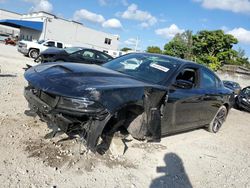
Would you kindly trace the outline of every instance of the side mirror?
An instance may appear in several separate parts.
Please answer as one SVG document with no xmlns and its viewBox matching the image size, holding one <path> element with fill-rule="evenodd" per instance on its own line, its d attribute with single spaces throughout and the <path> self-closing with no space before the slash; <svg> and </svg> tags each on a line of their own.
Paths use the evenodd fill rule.
<svg viewBox="0 0 250 188">
<path fill-rule="evenodd" d="M 193 83 L 189 81 L 185 80 L 176 80 L 176 81 L 173 85 L 173 86 L 184 89 L 191 89 L 193 87 Z"/>
</svg>

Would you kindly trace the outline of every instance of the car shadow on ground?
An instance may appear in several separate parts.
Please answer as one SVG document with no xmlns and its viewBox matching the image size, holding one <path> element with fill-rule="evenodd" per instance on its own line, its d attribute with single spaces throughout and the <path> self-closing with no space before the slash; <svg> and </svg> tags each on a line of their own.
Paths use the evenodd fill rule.
<svg viewBox="0 0 250 188">
<path fill-rule="evenodd" d="M 165 155 L 164 160 L 166 166 L 162 167 L 161 166 L 156 168 L 157 173 L 164 173 L 164 175 L 160 177 L 153 180 L 152 181 L 150 187 L 151 188 L 192 188 L 192 185 L 187 175 L 181 159 L 177 154 L 173 153 L 169 153 Z"/>
</svg>

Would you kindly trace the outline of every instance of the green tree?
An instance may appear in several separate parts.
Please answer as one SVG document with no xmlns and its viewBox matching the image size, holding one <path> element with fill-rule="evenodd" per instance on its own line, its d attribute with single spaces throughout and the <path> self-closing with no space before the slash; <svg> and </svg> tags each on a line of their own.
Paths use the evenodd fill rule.
<svg viewBox="0 0 250 188">
<path fill-rule="evenodd" d="M 131 48 L 125 47 L 120 50 L 126 52 L 132 50 Z"/>
<path fill-rule="evenodd" d="M 204 30 L 197 33 L 197 34 L 193 36 L 193 52 L 198 59 L 206 60 L 202 63 L 204 63 L 209 67 L 213 67 L 213 70 L 217 70 L 219 68 L 218 64 L 235 64 L 237 56 L 237 52 L 234 50 L 232 48 L 234 44 L 237 44 L 237 39 L 233 36 L 229 34 L 225 34 L 224 31 L 220 30 L 210 31 Z M 207 57 L 205 58 L 198 58 L 200 57 Z"/>
<path fill-rule="evenodd" d="M 250 63 L 248 59 L 245 55 L 245 51 L 241 48 L 239 48 L 237 52 L 238 53 L 236 62 L 237 62 L 238 65 L 244 65 L 248 67 L 250 67 Z"/>
<path fill-rule="evenodd" d="M 191 60 L 193 59 L 193 42 L 192 31 L 187 30 L 187 31 L 184 32 L 180 34 L 176 34 L 174 38 L 168 43 L 164 46 L 164 54 L 181 58 Z"/>
<path fill-rule="evenodd" d="M 178 34 L 172 39 L 169 43 L 165 44 L 163 53 L 169 55 L 185 59 L 192 60 L 198 63 L 203 64 L 213 70 L 217 70 L 225 64 L 232 64 L 239 65 L 250 66 L 248 59 L 245 56 L 244 50 L 240 49 L 237 51 L 233 49 L 233 45 L 238 43 L 237 39 L 233 36 L 229 34 L 225 34 L 223 30 L 215 30 L 213 31 L 203 30 L 193 35 L 191 31 L 185 31 L 184 33 Z"/>
<path fill-rule="evenodd" d="M 148 49 L 146 51 L 149 53 L 154 53 L 161 54 L 162 53 L 162 49 L 161 51 L 160 47 L 154 46 L 150 46 L 146 48 Z"/>
</svg>

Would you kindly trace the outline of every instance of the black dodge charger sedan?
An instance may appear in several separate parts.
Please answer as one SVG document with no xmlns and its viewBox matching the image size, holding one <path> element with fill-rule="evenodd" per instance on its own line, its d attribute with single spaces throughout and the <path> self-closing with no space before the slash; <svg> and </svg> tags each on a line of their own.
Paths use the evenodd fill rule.
<svg viewBox="0 0 250 188">
<path fill-rule="evenodd" d="M 68 48 L 62 49 L 54 48 L 50 48 L 40 53 L 40 54 L 34 61 L 39 63 L 39 62 L 43 63 L 50 62 L 74 62 L 78 63 L 97 64 L 102 64 L 113 59 L 113 57 L 103 52 L 93 49 L 86 48 L 80 47 L 70 47 Z"/>
<path fill-rule="evenodd" d="M 63 132 L 70 136 L 75 135 L 81 136 L 86 142 L 87 147 L 93 151 L 95 151 L 101 143 L 105 142 L 106 137 L 120 130 L 124 130 L 135 138 L 142 140 L 159 141 L 161 137 L 173 133 L 184 131 L 201 127 L 205 127 L 211 132 L 215 133 L 219 130 L 226 118 L 234 99 L 232 91 L 225 88 L 221 80 L 210 70 L 202 65 L 168 56 L 143 53 L 132 53 L 115 59 L 101 66 L 85 64 L 69 63 L 58 63 L 42 64 L 31 68 L 25 72 L 25 77 L 29 84 L 25 89 L 25 96 L 29 104 L 32 113 L 37 115 L 49 125 L 53 127 L 53 136 L 58 131 Z"/>
</svg>

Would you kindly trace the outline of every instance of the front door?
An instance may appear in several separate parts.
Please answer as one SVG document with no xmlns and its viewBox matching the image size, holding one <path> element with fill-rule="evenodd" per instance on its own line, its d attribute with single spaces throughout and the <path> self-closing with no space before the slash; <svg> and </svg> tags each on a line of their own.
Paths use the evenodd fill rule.
<svg viewBox="0 0 250 188">
<path fill-rule="evenodd" d="M 190 66 L 183 68 L 177 76 L 173 83 L 170 87 L 168 95 L 168 100 L 162 109 L 162 134 L 168 134 L 166 133 L 176 132 L 192 128 L 192 127 L 196 127 L 203 123 L 203 117 L 204 117 L 203 113 L 204 109 L 203 102 L 203 98 L 204 96 L 203 91 L 200 87 L 199 68 Z"/>
</svg>

